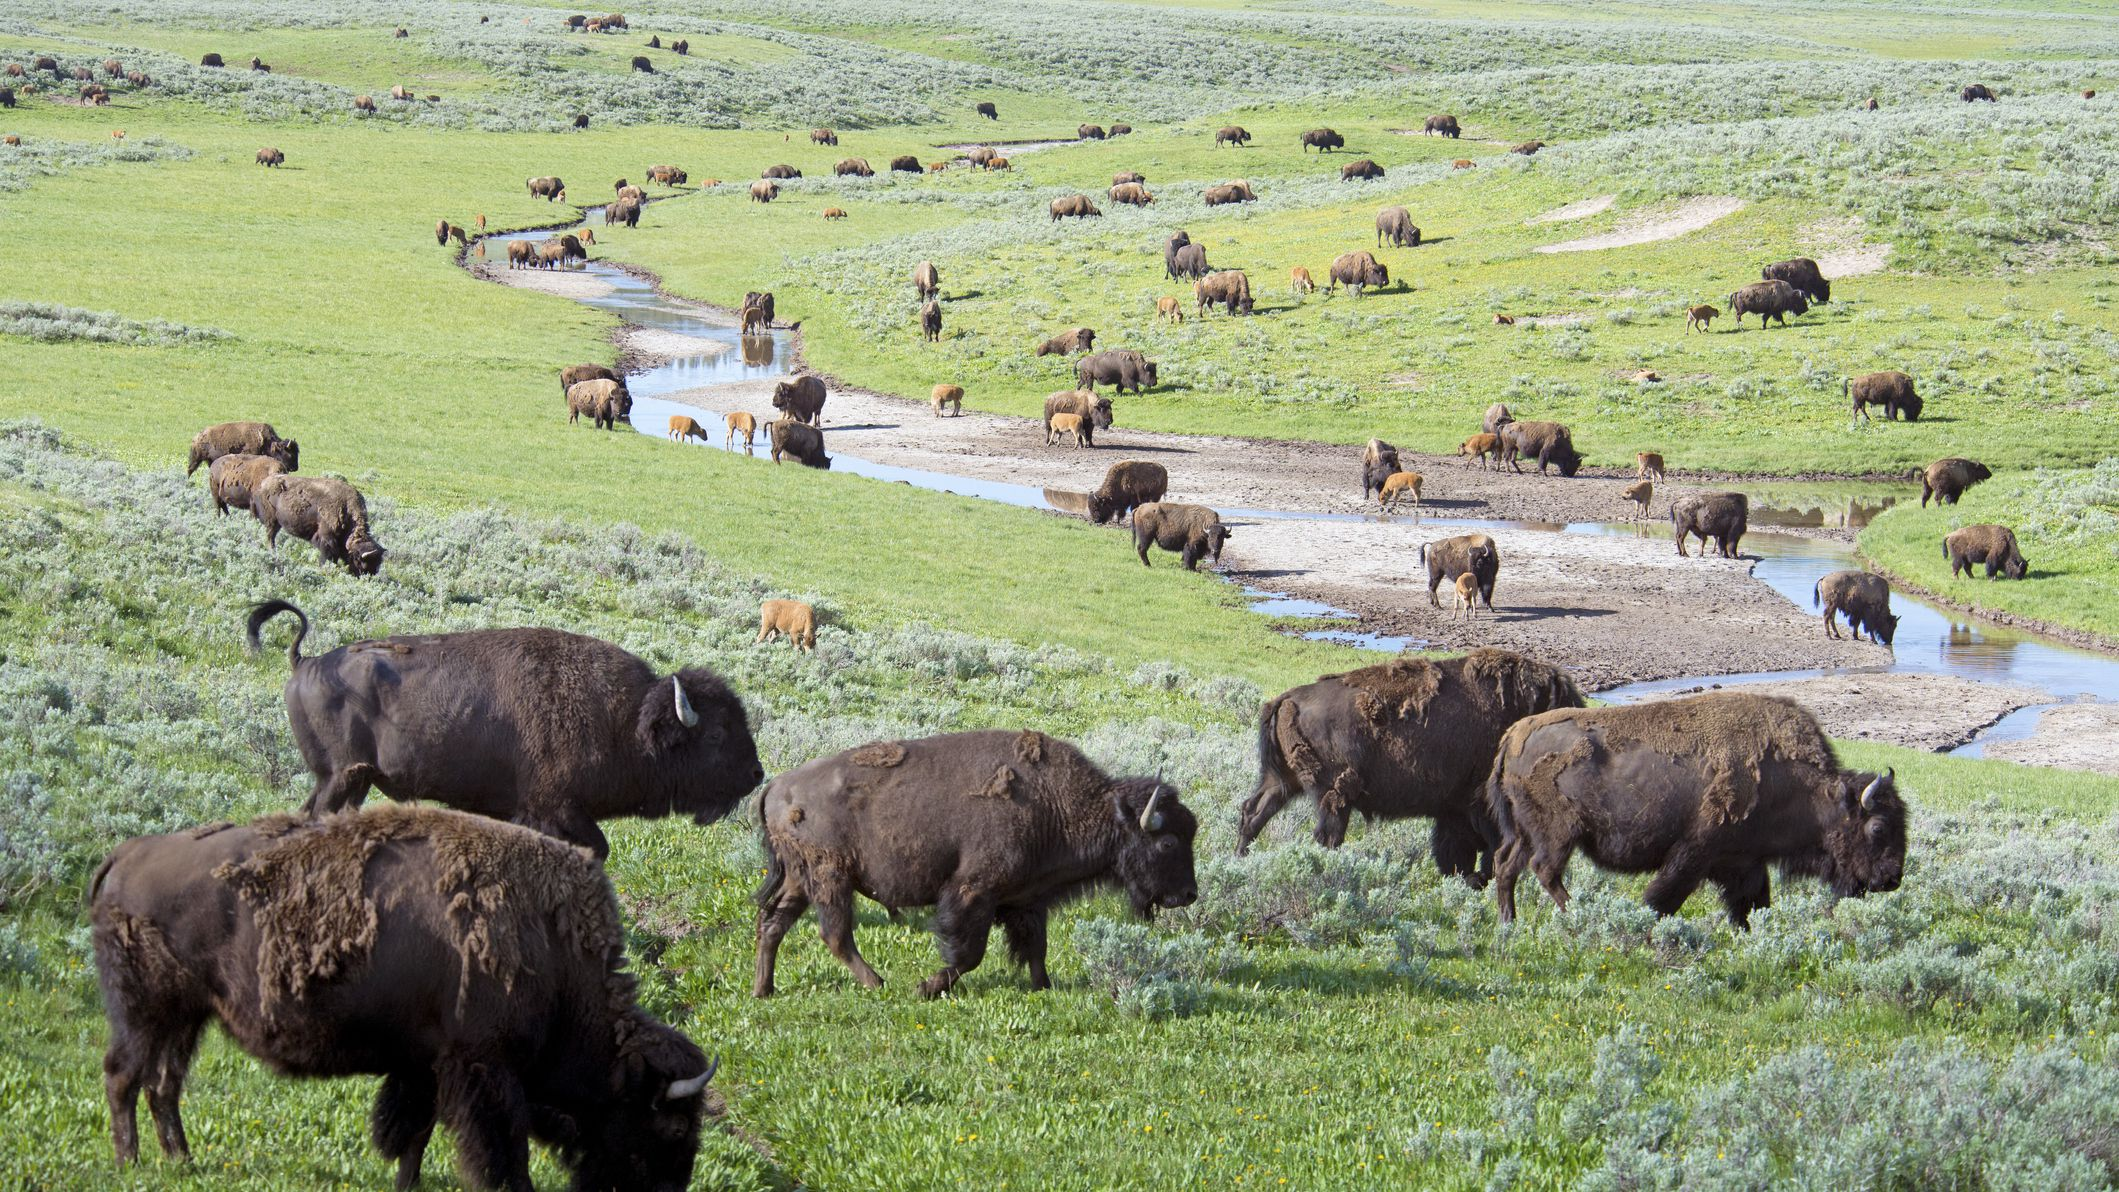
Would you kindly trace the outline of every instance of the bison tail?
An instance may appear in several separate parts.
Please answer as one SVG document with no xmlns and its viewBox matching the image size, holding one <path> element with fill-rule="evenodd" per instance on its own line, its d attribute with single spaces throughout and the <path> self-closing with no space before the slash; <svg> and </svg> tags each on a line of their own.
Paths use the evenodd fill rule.
<svg viewBox="0 0 2119 1192">
<path fill-rule="evenodd" d="M 1497 837 L 1494 853 L 1497 858 L 1517 840 L 1519 834 L 1506 794 L 1505 773 L 1511 740 L 1516 734 L 1512 730 L 1503 736 L 1486 784 L 1485 797 L 1488 813 L 1495 828 Z"/>
<path fill-rule="evenodd" d="M 762 795 L 758 798 L 760 839 L 765 848 L 767 856 L 767 867 L 761 884 L 754 896 L 754 902 L 762 910 L 770 910 L 778 904 L 786 879 L 786 864 L 771 844 L 765 833 L 765 799 Z"/>
<path fill-rule="evenodd" d="M 301 660 L 300 648 L 310 628 L 309 620 L 304 612 L 292 603 L 281 599 L 272 599 L 256 605 L 250 612 L 246 627 L 246 642 L 249 651 L 254 654 L 261 649 L 260 631 L 264 624 L 279 614 L 291 612 L 299 619 L 297 633 L 287 648 L 290 669 L 298 667 Z"/>
<path fill-rule="evenodd" d="M 1813 608 L 1817 608 L 1821 607 L 1821 588 L 1822 576 L 1813 586 Z"/>
</svg>

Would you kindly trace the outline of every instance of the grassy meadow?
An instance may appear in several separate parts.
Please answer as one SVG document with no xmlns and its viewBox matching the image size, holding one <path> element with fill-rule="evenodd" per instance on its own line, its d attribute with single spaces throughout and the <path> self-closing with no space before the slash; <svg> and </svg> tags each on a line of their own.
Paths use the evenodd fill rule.
<svg viewBox="0 0 2119 1192">
<path fill-rule="evenodd" d="M 770 771 L 880 737 L 1029 724 L 1076 739 L 1107 767 L 1169 771 L 1201 818 L 1199 904 L 1141 925 L 1105 896 L 1054 922 L 1054 990 L 1036 996 L 998 955 L 940 1005 L 910 994 L 936 961 L 923 916 L 861 915 L 861 946 L 889 984 L 862 992 L 803 922 L 781 948 L 781 997 L 750 1000 L 751 894 L 762 861 L 747 810 L 718 825 L 613 824 L 612 866 L 647 1004 L 723 1057 L 724 1128 L 707 1131 L 697 1188 L 2104 1188 L 2119 1181 L 2118 781 L 1848 743 L 1850 763 L 1895 768 L 1917 819 L 1904 889 L 1836 906 L 1799 881 L 1739 935 L 1707 896 L 1661 923 L 1638 905 L 1641 884 L 1575 868 L 1566 918 L 1527 887 L 1517 927 L 1499 930 L 1488 897 L 1434 876 L 1420 825 L 1369 824 L 1337 853 L 1308 844 L 1308 807 L 1291 807 L 1247 858 L 1230 855 L 1262 696 L 1373 656 L 1281 635 L 1214 577 L 1138 567 L 1110 531 L 975 500 L 566 426 L 552 377 L 565 364 L 614 358 L 612 319 L 571 301 L 477 282 L 431 239 L 434 220 L 544 227 L 665 161 L 692 179 L 595 249 L 710 303 L 772 288 L 816 369 L 913 398 L 953 380 L 976 408 L 1029 414 L 1072 373 L 1033 345 L 1076 324 L 1161 362 L 1164 385 L 1118 402 L 1121 426 L 1451 450 L 1492 400 L 1571 424 L 1592 465 L 1660 449 L 1678 474 L 1898 477 L 1940 455 L 1982 458 L 1997 474 L 1951 509 L 1893 508 L 1862 536 L 1864 554 L 1900 578 L 2002 611 L 2115 637 L 2119 331 L 2105 230 L 2119 205 L 2119 122 L 2080 88 L 2119 89 L 2119 20 L 2097 5 L 1780 3 L 1125 3 L 1079 0 L 949 11 L 895 0 L 673 0 L 614 37 L 563 34 L 556 7 L 394 3 L 350 12 L 304 0 L 30 0 L 0 17 L 0 61 L 137 62 L 158 80 L 89 109 L 47 82 L 0 115 L 0 217 L 13 232 L 0 321 L 0 1043 L 0 1184 L 29 1188 L 380 1187 L 390 1174 L 364 1140 L 370 1081 L 282 1082 L 218 1038 L 204 1049 L 185 1100 L 198 1164 L 111 1170 L 98 1062 L 105 1034 L 78 899 L 86 873 L 125 836 L 291 807 L 307 788 L 279 703 L 284 659 L 240 652 L 241 610 L 268 594 L 302 603 L 325 640 L 537 622 L 608 637 L 661 666 L 711 664 L 747 698 Z M 217 519 L 178 463 L 202 424 L 265 418 L 368 494 L 390 562 L 371 582 L 319 570 L 305 545 L 269 558 L 248 519 Z M 1797 253 L 1877 263 L 1785 328 L 1686 332 L 1683 315 Z M 1129 137 L 1013 151 L 1010 172 L 833 179 L 839 157 L 945 159 L 952 144 L 1048 141 L 1123 119 Z M 1200 317 L 1159 263 L 1162 238 L 1180 225 L 1253 283 L 1255 315 Z M 1948 581 L 1939 536 L 1985 519 L 2018 528 L 2032 582 Z M 1883 367 L 1912 372 L 1928 402 L 1921 422 L 1850 427 L 1840 380 Z M 1297 300 L 1286 278 L 1371 247 L 1405 288 Z M 1537 248 L 1640 226 L 1705 195 L 1743 205 L 1683 236 L 1580 253 Z M 815 655 L 750 646 L 759 598 L 813 599 L 825 623 Z M 909 272 L 922 259 L 943 272 L 944 338 L 921 345 Z M 1374 250 L 1376 209 L 1406 204 L 1428 243 Z M 770 206 L 747 201 L 746 182 L 783 160 L 806 173 Z M 1117 170 L 1143 171 L 1158 203 L 1139 212 L 1102 197 Z M 350 100 L 397 84 L 439 96 L 356 118 Z M 1053 225 L 1048 201 L 1091 193 L 1105 217 Z M 1245 177 L 1259 202 L 1206 210 L 1202 189 Z M 1461 141 L 1406 134 L 1443 109 L 1464 120 Z M 571 206 L 530 198 L 524 176 L 565 177 Z M 1338 166 L 1366 155 L 1389 170 L 1381 182 L 1341 183 Z M 1329 124 L 1347 151 L 1305 155 L 1295 136 Z M 445 1137 L 429 1155 L 427 1186 L 454 1187 Z M 1606 210 L 1561 222 L 1540 216 L 1608 195 Z M 1155 322 L 1158 295 L 1183 296 L 1183 325 Z M 1229 122 L 1256 135 L 1244 150 L 1213 146 Z M 2003 101 L 1959 103 L 1975 78 Z"/>
</svg>

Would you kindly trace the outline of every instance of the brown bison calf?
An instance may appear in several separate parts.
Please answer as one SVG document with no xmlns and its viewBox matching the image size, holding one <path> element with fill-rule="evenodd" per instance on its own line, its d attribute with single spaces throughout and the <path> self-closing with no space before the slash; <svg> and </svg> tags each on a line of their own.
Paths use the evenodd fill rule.
<svg viewBox="0 0 2119 1192">
<path fill-rule="evenodd" d="M 1000 924 L 1012 958 L 1028 968 L 1032 989 L 1047 989 L 1047 922 L 1051 908 L 1102 886 L 1119 886 L 1139 915 L 1189 905 L 1197 898 L 1192 849 L 1198 822 L 1160 778 L 1109 778 L 1072 745 L 1033 731 L 985 731 L 870 744 L 784 772 L 771 782 L 758 806 L 769 866 L 758 900 L 755 996 L 773 994 L 776 952 L 788 929 L 813 903 L 824 944 L 866 988 L 883 984 L 854 944 L 854 897 L 859 893 L 889 908 L 936 906 L 933 924 L 944 966 L 919 985 L 921 997 L 939 997 L 982 963 L 992 926 Z"/>
<path fill-rule="evenodd" d="M 710 437 L 694 418 L 684 415 L 670 415 L 667 435 L 673 442 L 696 438 L 703 442 L 710 442 Z"/>
<path fill-rule="evenodd" d="M 1703 304 L 1687 308 L 1687 329 L 1695 329 L 1703 333 L 1709 331 L 1711 321 L 1722 313 L 1711 305 Z"/>
<path fill-rule="evenodd" d="M 1478 581 L 1475 575 L 1467 573 L 1458 577 L 1455 584 L 1455 596 L 1451 612 L 1453 620 L 1460 609 L 1468 622 L 1475 614 L 1478 595 Z"/>
<path fill-rule="evenodd" d="M 1182 325 L 1184 318 L 1179 300 L 1173 296 L 1162 296 L 1157 299 L 1157 315 L 1160 320 Z M 1306 271 L 1297 270 L 1307 277 Z M 1314 290 L 1314 282 L 1310 287 Z"/>
<path fill-rule="evenodd" d="M 1386 478 L 1378 495 L 1381 508 L 1387 511 L 1394 510 L 1402 495 L 1410 491 L 1415 507 L 1421 504 L 1421 487 L 1424 479 L 1420 474 L 1400 471 Z"/>
<path fill-rule="evenodd" d="M 1148 547 L 1153 544 L 1166 551 L 1180 553 L 1183 569 L 1194 570 L 1202 557 L 1215 566 L 1219 565 L 1223 547 L 1231 532 L 1221 521 L 1218 512 L 1205 506 L 1157 501 L 1142 505 L 1133 514 L 1133 530 L 1136 549 L 1143 566 L 1149 566 Z"/>
<path fill-rule="evenodd" d="M 1296 266 L 1290 269 L 1290 282 L 1291 292 L 1298 297 L 1315 292 L 1317 288 L 1312 275 L 1306 267 Z"/>
<path fill-rule="evenodd" d="M 941 417 L 945 406 L 950 407 L 953 416 L 961 417 L 964 391 L 961 386 L 945 383 L 936 385 L 932 388 L 930 401 L 934 416 Z"/>
<path fill-rule="evenodd" d="M 754 644 L 768 643 L 776 636 L 785 636 L 795 648 L 801 651 L 814 651 L 816 638 L 815 615 L 812 605 L 789 599 L 768 599 L 761 603 L 760 628 Z"/>
<path fill-rule="evenodd" d="M 1934 461 L 1923 471 L 1921 504 L 1924 508 L 1932 495 L 1939 504 L 1957 504 L 1963 492 L 1968 488 L 1992 477 L 1989 467 L 1975 461 L 1954 457 Z"/>
<path fill-rule="evenodd" d="M 753 445 L 756 429 L 755 419 L 750 413 L 743 411 L 732 411 L 725 416 L 726 431 L 724 446 L 733 451 L 739 432 L 742 438 L 743 449 L 747 455 L 753 454 Z"/>
<path fill-rule="evenodd" d="M 1472 574 L 1478 579 L 1481 598 L 1490 612 L 1493 607 L 1491 598 L 1498 574 L 1499 560 L 1497 544 L 1485 533 L 1471 533 L 1422 544 L 1418 558 L 1428 569 L 1428 585 L 1431 607 L 1441 608 L 1436 591 L 1445 580 L 1453 581 L 1465 574 Z"/>
<path fill-rule="evenodd" d="M 1643 478 L 1622 490 L 1622 496 L 1635 504 L 1636 510 L 1632 516 L 1635 520 L 1646 517 L 1653 497 L 1653 481 Z"/>
<path fill-rule="evenodd" d="M 1841 638 L 1835 620 L 1835 613 L 1843 613 L 1856 640 L 1866 631 L 1873 642 L 1891 646 L 1899 618 L 1889 611 L 1890 585 L 1881 577 L 1858 570 L 1840 570 L 1821 577 L 1813 587 L 1813 606 L 1821 607 L 1827 637 L 1835 639 Z"/>
<path fill-rule="evenodd" d="M 1479 459 L 1482 470 L 1489 468 L 1489 459 L 1498 463 L 1503 445 L 1498 435 L 1486 433 L 1482 433 L 1468 438 L 1460 445 L 1458 456 L 1472 456 Z"/>
<path fill-rule="evenodd" d="M 842 220 L 848 218 L 848 214 L 844 209 L 836 207 L 826 207 L 821 215 L 824 220 Z"/>
<path fill-rule="evenodd" d="M 1077 449 L 1089 444 L 1089 432 L 1081 416 L 1073 413 L 1059 413 L 1051 416 L 1047 423 L 1045 443 L 1049 447 L 1064 437 L 1071 437 Z"/>
<path fill-rule="evenodd" d="M 1980 524 L 1959 529 L 1946 536 L 1942 545 L 1943 556 L 1951 562 L 1953 580 L 1960 575 L 1969 575 L 1975 565 L 1984 564 L 1986 578 L 1991 581 L 1999 573 L 2017 581 L 2027 577 L 2028 565 L 2010 528 L 1996 524 Z"/>
<path fill-rule="evenodd" d="M 1097 524 L 1125 520 L 1131 510 L 1148 503 L 1160 501 L 1167 492 L 1169 475 L 1162 465 L 1150 462 L 1126 460 L 1112 464 L 1101 484 L 1090 496 L 1088 503 L 1091 520 Z"/>
<path fill-rule="evenodd" d="M 1739 543 L 1748 526 L 1748 499 L 1743 493 L 1725 493 L 1692 494 L 1673 502 L 1670 517 L 1678 553 L 1686 557 L 1689 538 L 1696 535 L 1700 539 L 1701 557 L 1705 557 L 1710 537 L 1716 542 L 1718 553 L 1724 558 L 1737 559 Z"/>
<path fill-rule="evenodd" d="M 264 455 L 277 460 L 286 472 L 299 471 L 299 447 L 297 441 L 281 438 L 270 424 L 261 422 L 231 422 L 211 426 L 199 432 L 192 441 L 187 463 L 187 475 L 192 475 L 201 464 L 209 464 L 223 456 L 233 454 Z"/>
<path fill-rule="evenodd" d="M 249 511 L 254 490 L 266 477 L 284 472 L 285 468 L 279 460 L 268 456 L 247 454 L 225 454 L 214 460 L 209 468 L 209 490 L 217 515 L 225 515 L 229 506 Z"/>
</svg>

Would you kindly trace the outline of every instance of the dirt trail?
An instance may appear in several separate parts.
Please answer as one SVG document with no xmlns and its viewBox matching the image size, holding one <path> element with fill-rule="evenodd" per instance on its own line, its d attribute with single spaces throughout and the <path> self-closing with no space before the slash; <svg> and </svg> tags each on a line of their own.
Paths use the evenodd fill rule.
<svg viewBox="0 0 2119 1192">
<path fill-rule="evenodd" d="M 1700 196 L 1685 200 L 1674 207 L 1628 216 L 1611 232 L 1558 243 L 1538 246 L 1533 251 L 1546 254 L 1585 251 L 1632 246 L 1669 240 L 1701 229 L 1747 206 L 1744 200 L 1731 196 Z"/>
</svg>

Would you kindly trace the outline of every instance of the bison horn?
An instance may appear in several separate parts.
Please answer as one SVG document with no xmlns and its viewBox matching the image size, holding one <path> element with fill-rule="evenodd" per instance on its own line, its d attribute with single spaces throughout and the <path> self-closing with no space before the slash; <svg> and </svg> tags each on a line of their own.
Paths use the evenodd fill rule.
<svg viewBox="0 0 2119 1192">
<path fill-rule="evenodd" d="M 686 727 L 695 727 L 699 722 L 699 717 L 689 700 L 679 678 L 673 675 L 672 682 L 676 712 L 682 724 Z"/>
<path fill-rule="evenodd" d="M 671 1081 L 665 1093 L 665 1099 L 671 1101 L 686 1099 L 700 1094 L 718 1069 L 719 1058 L 715 1057 L 709 1064 L 705 1071 L 692 1078 Z"/>
<path fill-rule="evenodd" d="M 1860 797 L 1860 806 L 1865 813 L 1875 810 L 1874 798 L 1880 788 L 1886 783 L 1895 780 L 1895 769 L 1887 768 L 1887 775 L 1872 780 L 1864 789 Z"/>
<path fill-rule="evenodd" d="M 1140 816 L 1140 826 L 1145 831 L 1156 831 L 1160 829 L 1163 818 L 1156 814 L 1156 809 L 1162 790 L 1162 768 L 1159 766 L 1149 800 Z"/>
</svg>

